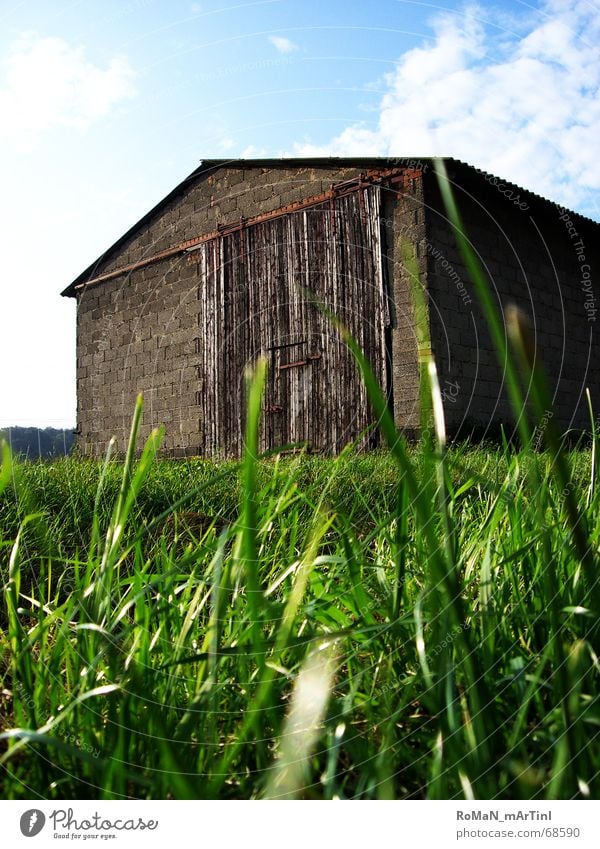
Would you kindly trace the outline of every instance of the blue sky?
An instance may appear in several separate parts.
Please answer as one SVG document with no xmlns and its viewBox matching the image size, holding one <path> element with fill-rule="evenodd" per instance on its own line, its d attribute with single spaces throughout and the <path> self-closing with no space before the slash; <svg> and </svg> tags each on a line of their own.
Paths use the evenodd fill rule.
<svg viewBox="0 0 600 849">
<path fill-rule="evenodd" d="M 600 55 L 600 6 L 586 0 L 487 3 L 313 0 L 167 2 L 163 0 L 0 2 L 0 163 L 3 248 L 0 424 L 74 425 L 75 419 L 75 302 L 58 297 L 61 289 L 204 158 L 297 155 L 449 155 L 467 160 L 600 221 Z"/>
</svg>

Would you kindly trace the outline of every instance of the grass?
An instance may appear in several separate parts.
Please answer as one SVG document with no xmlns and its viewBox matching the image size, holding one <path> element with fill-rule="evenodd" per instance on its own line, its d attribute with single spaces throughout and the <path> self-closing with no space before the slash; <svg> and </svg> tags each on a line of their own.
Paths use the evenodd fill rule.
<svg viewBox="0 0 600 849">
<path fill-rule="evenodd" d="M 73 459 L 48 463 L 15 463 L 4 446 L 0 476 L 0 639 L 2 792 L 5 798 L 467 798 L 599 798 L 600 716 L 598 697 L 598 554 L 600 522 L 596 432 L 590 450 L 568 452 L 553 424 L 543 372 L 531 357 L 528 330 L 519 312 L 508 314 L 509 348 L 450 196 L 448 211 L 507 374 L 509 392 L 519 424 L 520 447 L 447 446 L 434 361 L 422 361 L 423 440 L 411 449 L 397 433 L 385 400 L 362 353 L 348 336 L 388 450 L 364 456 L 349 449 L 337 458 L 255 456 L 265 373 L 260 362 L 249 385 L 245 456 L 242 462 L 157 461 L 160 433 L 153 434 L 138 460 L 134 456 L 142 404 L 137 405 L 126 462 L 107 457 L 105 464 Z M 416 315 L 426 313 L 414 270 Z"/>
<path fill-rule="evenodd" d="M 0 517 L 4 603 L 2 627 L 2 789 L 5 797 L 174 798 L 300 796 L 307 798 L 511 798 L 597 796 L 599 758 L 595 620 L 549 456 L 536 457 L 504 448 L 455 446 L 444 457 L 446 495 L 442 514 L 438 485 L 430 479 L 431 456 L 423 446 L 406 450 L 424 511 L 418 513 L 391 454 L 358 455 L 349 451 L 334 460 L 302 456 L 241 464 L 153 460 L 154 443 L 145 458 L 130 465 L 73 460 L 10 465 L 6 453 Z M 303 669 L 324 687 L 321 714 L 303 723 L 291 709 Z M 579 451 L 568 457 L 579 502 L 588 496 L 591 451 Z M 452 557 L 452 579 L 433 572 L 429 547 L 434 541 L 440 558 Z M 590 538 L 598 548 L 597 492 L 584 510 Z M 531 466 L 539 466 L 543 495 L 530 489 Z M 292 745 L 298 733 L 308 749 Z M 552 559 L 552 584 L 548 579 L 548 551 Z M 180 521 L 164 519 L 170 510 Z"/>
</svg>

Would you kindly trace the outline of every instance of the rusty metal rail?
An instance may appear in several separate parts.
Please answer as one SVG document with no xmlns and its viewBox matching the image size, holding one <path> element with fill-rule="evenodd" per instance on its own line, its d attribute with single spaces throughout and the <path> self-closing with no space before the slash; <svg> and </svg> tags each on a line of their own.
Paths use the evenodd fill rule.
<svg viewBox="0 0 600 849">
<path fill-rule="evenodd" d="M 309 355 L 304 359 L 289 363 L 279 365 L 279 370 L 281 371 L 287 369 L 303 366 L 309 364 L 310 362 L 319 360 L 323 357 L 320 353 L 315 355 Z"/>
<path fill-rule="evenodd" d="M 402 184 L 401 191 L 406 190 L 410 182 L 421 175 L 420 168 L 390 168 L 388 169 L 372 169 L 354 178 L 334 184 L 326 191 L 261 214 L 222 225 L 206 234 L 190 239 L 137 261 L 97 276 L 74 287 L 77 290 L 96 285 L 175 256 L 193 252 L 206 243 L 262 223 L 329 201 L 332 220 L 332 228 L 335 234 L 334 200 L 373 185 L 387 183 L 394 185 Z M 365 221 L 364 201 L 360 199 L 360 220 Z"/>
</svg>

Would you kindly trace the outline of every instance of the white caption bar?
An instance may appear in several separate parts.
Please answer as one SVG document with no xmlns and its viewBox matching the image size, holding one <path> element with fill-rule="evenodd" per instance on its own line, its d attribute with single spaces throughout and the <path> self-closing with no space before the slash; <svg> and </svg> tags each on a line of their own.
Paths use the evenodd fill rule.
<svg viewBox="0 0 600 849">
<path fill-rule="evenodd" d="M 3 845 L 39 847 L 72 843 L 132 847 L 173 846 L 177 840 L 184 846 L 217 845 L 221 849 L 315 849 L 328 846 L 362 849 L 369 845 L 380 847 L 432 846 L 485 847 L 573 847 L 577 849 L 596 849 L 600 844 L 600 802 L 428 802 L 326 802 L 170 801 L 77 801 L 49 802 L 47 801 L 0 802 L 0 825 Z"/>
</svg>

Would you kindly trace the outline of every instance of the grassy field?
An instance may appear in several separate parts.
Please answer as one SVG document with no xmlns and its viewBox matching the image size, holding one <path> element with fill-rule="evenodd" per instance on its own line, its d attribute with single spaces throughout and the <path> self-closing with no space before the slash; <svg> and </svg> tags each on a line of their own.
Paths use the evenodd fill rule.
<svg viewBox="0 0 600 849">
<path fill-rule="evenodd" d="M 139 460 L 133 457 L 142 404 L 138 401 L 126 462 L 67 460 L 49 464 L 13 464 L 5 445 L 0 476 L 0 577 L 4 596 L 0 616 L 1 791 L 5 798 L 467 798 L 599 798 L 600 720 L 598 681 L 600 488 L 597 483 L 598 430 L 591 413 L 591 449 L 568 453 L 556 428 L 549 392 L 523 316 L 513 309 L 501 321 L 450 194 L 448 181 L 441 181 L 449 215 L 494 342 L 517 424 L 519 447 L 446 446 L 441 396 L 432 359 L 421 360 L 422 442 L 412 449 L 397 434 L 388 406 L 360 350 L 338 325 L 362 373 L 386 451 L 365 456 L 348 451 L 337 458 L 256 458 L 266 365 L 259 363 L 249 386 L 244 460 L 240 463 L 157 462 L 160 434 L 152 434 Z M 415 326 L 422 351 L 428 351 L 426 309 L 413 260 L 404 257 L 414 283 Z"/>
<path fill-rule="evenodd" d="M 456 446 L 440 457 L 425 445 L 407 451 L 404 472 L 392 451 L 360 456 L 350 451 L 333 460 L 307 456 L 246 462 L 157 461 L 152 442 L 140 461 L 99 463 L 74 459 L 13 465 L 5 452 L 0 502 L 2 605 L 1 619 L 2 793 L 4 797 L 163 798 L 249 797 L 358 798 L 562 798 L 598 796 L 600 757 L 595 618 L 587 576 L 549 456 L 490 447 Z M 590 450 L 566 458 L 590 551 L 598 549 L 598 502 Z"/>
</svg>

